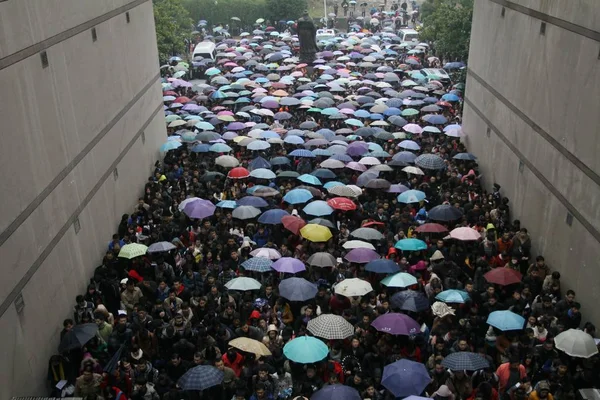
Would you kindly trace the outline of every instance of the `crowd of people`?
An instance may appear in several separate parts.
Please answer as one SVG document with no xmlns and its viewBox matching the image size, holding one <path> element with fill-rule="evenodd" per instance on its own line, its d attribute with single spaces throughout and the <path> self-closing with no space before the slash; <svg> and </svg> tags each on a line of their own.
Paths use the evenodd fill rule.
<svg viewBox="0 0 600 400">
<path fill-rule="evenodd" d="M 313 65 L 301 65 L 285 43 L 258 37 L 220 44 L 217 67 L 206 70 L 207 84 L 195 85 L 180 79 L 188 65 L 181 62 L 163 82 L 168 139 L 138 202 L 124 214 L 84 294 L 77 296 L 72 317 L 65 320 L 58 354 L 50 359 L 48 377 L 53 390 L 88 399 L 206 399 L 237 400 L 310 399 L 324 400 L 359 399 L 381 400 L 419 396 L 441 400 L 574 399 L 578 389 L 598 387 L 599 367 L 593 323 L 583 323 L 576 294 L 561 282 L 561 275 L 532 250 L 530 233 L 511 215 L 510 204 L 498 185 L 488 192 L 478 171 L 476 158 L 466 150 L 459 121 L 463 86 L 426 78 L 417 71 L 427 63 L 427 46 L 411 54 L 379 37 L 361 33 L 338 41 L 337 50 L 321 53 Z"/>
</svg>

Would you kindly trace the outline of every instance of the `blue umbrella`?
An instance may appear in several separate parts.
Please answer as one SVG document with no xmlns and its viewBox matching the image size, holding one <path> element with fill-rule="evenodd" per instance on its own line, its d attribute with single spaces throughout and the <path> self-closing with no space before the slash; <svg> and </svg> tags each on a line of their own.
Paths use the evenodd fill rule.
<svg viewBox="0 0 600 400">
<path fill-rule="evenodd" d="M 293 189 L 284 196 L 283 199 L 286 202 L 290 204 L 298 204 L 305 203 L 313 198 L 313 196 L 311 192 L 305 189 Z"/>
<path fill-rule="evenodd" d="M 525 323 L 525 319 L 521 316 L 511 311 L 505 310 L 500 311 L 495 311 L 489 314 L 488 318 L 486 322 L 490 325 L 502 331 L 515 330 L 522 330 Z"/>
<path fill-rule="evenodd" d="M 429 219 L 439 221 L 454 221 L 459 219 L 463 216 L 463 212 L 459 209 L 453 206 L 442 204 L 444 205 L 439 205 L 431 209 L 428 214 Z"/>
<path fill-rule="evenodd" d="M 311 151 L 304 149 L 297 149 L 288 154 L 290 155 L 289 156 L 297 157 L 314 158 L 315 158 L 315 156 Z"/>
<path fill-rule="evenodd" d="M 315 170 L 310 174 L 319 178 L 324 179 L 334 179 L 337 177 L 335 173 L 328 169 L 320 168 Z"/>
<path fill-rule="evenodd" d="M 341 384 L 335 384 L 331 385 L 323 386 L 323 388 L 313 393 L 309 400 L 361 400 L 361 396 L 359 392 L 355 389 L 349 386 Z"/>
<path fill-rule="evenodd" d="M 233 149 L 232 148 L 225 144 L 221 143 L 217 143 L 210 146 L 209 151 L 217 153 L 227 153 L 231 151 Z"/>
<path fill-rule="evenodd" d="M 417 155 L 408 151 L 402 151 L 393 155 L 392 160 L 396 161 L 400 161 L 405 163 L 408 164 L 414 163 L 414 162 L 417 157 Z"/>
<path fill-rule="evenodd" d="M 408 190 L 398 195 L 397 199 L 399 202 L 407 204 L 412 203 L 417 203 L 425 199 L 426 196 L 424 192 L 417 190 Z"/>
<path fill-rule="evenodd" d="M 247 149 L 250 150 L 265 150 L 271 147 L 271 146 L 268 142 L 260 140 L 256 140 L 248 144 Z"/>
<path fill-rule="evenodd" d="M 384 367 L 381 383 L 387 389 L 396 397 L 405 397 L 413 395 L 420 395 L 425 389 L 430 382 L 431 378 L 426 368 L 423 364 L 406 359 L 402 359 Z"/>
<path fill-rule="evenodd" d="M 452 289 L 448 289 L 450 290 L 445 290 L 441 292 L 435 297 L 436 299 L 446 303 L 459 303 L 461 304 L 466 302 L 470 298 L 468 293 L 464 291 Z"/>
<path fill-rule="evenodd" d="M 330 157 L 330 158 L 341 161 L 346 163 L 349 162 L 353 161 L 352 157 L 346 154 L 334 154 L 334 155 Z"/>
<path fill-rule="evenodd" d="M 377 273 L 386 273 L 386 274 L 399 272 L 400 268 L 397 263 L 389 259 L 378 259 L 367 263 L 365 267 L 366 271 Z"/>
<path fill-rule="evenodd" d="M 161 144 L 160 150 L 161 152 L 165 152 L 181 147 L 182 145 L 181 143 L 177 141 L 170 140 L 168 141 L 162 145 Z"/>
<path fill-rule="evenodd" d="M 283 353 L 288 359 L 294 362 L 304 364 L 314 363 L 323 360 L 328 355 L 329 351 L 327 345 L 317 338 L 309 336 L 300 336 L 290 341 L 284 346 Z"/>
<path fill-rule="evenodd" d="M 233 209 L 237 207 L 237 205 L 236 201 L 228 200 L 224 200 L 219 202 L 216 204 L 216 207 L 229 209 Z"/>
<path fill-rule="evenodd" d="M 336 181 L 332 181 L 325 183 L 323 186 L 324 189 L 328 190 L 336 186 L 345 186 L 342 182 Z"/>
<path fill-rule="evenodd" d="M 450 102 L 455 102 L 460 100 L 460 98 L 455 94 L 449 93 L 442 95 L 442 100 Z"/>
<path fill-rule="evenodd" d="M 262 207 L 266 207 L 269 205 L 268 204 L 264 199 L 260 197 L 250 196 L 246 196 L 236 201 L 237 205 L 240 206 L 251 206 L 259 208 Z"/>
<path fill-rule="evenodd" d="M 286 165 L 291 163 L 291 160 L 286 157 L 281 156 L 279 157 L 275 157 L 271 159 L 270 160 L 270 164 L 273 166 L 282 165 Z"/>
<path fill-rule="evenodd" d="M 310 203 L 303 208 L 303 212 L 309 215 L 318 216 L 323 216 L 332 214 L 334 211 L 334 209 L 328 205 L 326 201 L 321 200 L 317 200 Z"/>
<path fill-rule="evenodd" d="M 286 211 L 281 209 L 272 209 L 266 211 L 258 218 L 258 222 L 264 224 L 268 224 L 273 225 L 281 223 L 281 219 L 285 216 L 291 215 Z"/>
<path fill-rule="evenodd" d="M 388 287 L 394 287 L 405 288 L 417 284 L 417 279 L 412 275 L 408 273 L 404 272 L 399 272 L 392 275 L 388 276 L 381 281 L 382 284 Z"/>
<path fill-rule="evenodd" d="M 435 125 L 442 125 L 448 122 L 447 118 L 442 115 L 434 114 L 429 114 L 431 115 L 426 115 L 423 119 L 430 124 Z"/>
<path fill-rule="evenodd" d="M 398 147 L 408 150 L 416 151 L 420 150 L 420 146 L 415 142 L 411 140 L 404 140 L 398 144 Z"/>
<path fill-rule="evenodd" d="M 314 298 L 319 290 L 314 283 L 308 281 L 304 278 L 292 277 L 281 281 L 279 285 L 279 294 L 283 297 L 291 301 L 306 301 Z"/>
<path fill-rule="evenodd" d="M 459 124 L 450 124 L 443 128 L 443 131 L 446 132 L 456 129 L 462 129 L 461 125 Z"/>
<path fill-rule="evenodd" d="M 290 144 L 299 145 L 304 144 L 304 139 L 296 135 L 289 135 L 285 137 L 284 142 Z"/>
<path fill-rule="evenodd" d="M 403 251 L 418 251 L 427 249 L 427 245 L 424 241 L 417 239 L 411 238 L 402 239 L 397 241 L 394 247 Z"/>
<path fill-rule="evenodd" d="M 321 182 L 316 176 L 308 174 L 302 174 L 304 175 L 300 175 L 297 179 L 304 183 L 310 184 L 312 185 L 321 186 L 322 184 Z"/>
<path fill-rule="evenodd" d="M 357 179 L 356 184 L 357 186 L 362 187 L 366 186 L 367 183 L 373 180 L 378 178 L 378 172 L 374 171 L 369 171 L 361 173 Z"/>
<path fill-rule="evenodd" d="M 272 267 L 273 261 L 268 258 L 262 257 L 253 257 L 243 262 L 241 265 L 245 270 L 259 272 L 267 272 L 272 271 Z"/>
<path fill-rule="evenodd" d="M 359 110 L 357 110 L 354 114 L 355 117 L 362 118 L 367 118 L 371 115 L 368 111 L 361 109 Z"/>
<path fill-rule="evenodd" d="M 160 242 L 154 243 L 148 247 L 147 253 L 148 252 L 149 253 L 164 252 L 172 250 L 176 248 L 177 247 L 170 242 L 166 241 L 162 241 Z"/>
<path fill-rule="evenodd" d="M 262 168 L 263 169 L 269 169 L 271 168 L 271 164 L 265 159 L 261 157 L 258 157 L 249 162 L 248 169 L 250 171 Z"/>
<path fill-rule="evenodd" d="M 272 171 L 268 169 L 263 168 L 260 168 L 253 170 L 250 172 L 250 176 L 256 178 L 262 179 L 266 179 L 268 180 L 276 178 L 276 174 Z"/>
<path fill-rule="evenodd" d="M 453 371 L 477 371 L 482 369 L 489 368 L 489 361 L 480 355 L 481 354 L 465 351 L 460 351 L 455 353 L 450 354 L 442 360 L 442 365 L 447 368 Z"/>
<path fill-rule="evenodd" d="M 199 153 L 206 153 L 210 151 L 211 145 L 205 144 L 198 144 L 194 146 L 193 146 L 191 150 L 192 152 Z"/>
<path fill-rule="evenodd" d="M 211 387 L 219 385 L 223 381 L 224 373 L 215 367 L 206 365 L 199 365 L 189 370 L 178 380 L 177 385 L 183 390 L 190 390 L 201 391 Z"/>
<path fill-rule="evenodd" d="M 320 156 L 329 157 L 333 155 L 333 153 L 331 153 L 331 151 L 324 149 L 316 149 L 312 151 L 313 155 L 318 156 Z"/>
<path fill-rule="evenodd" d="M 390 299 L 392 307 L 407 311 L 419 312 L 431 309 L 430 308 L 430 303 L 428 298 L 421 292 L 410 290 L 404 290 L 393 295 Z"/>
<path fill-rule="evenodd" d="M 477 160 L 477 157 L 474 155 L 470 153 L 458 153 L 452 158 L 454 159 L 461 160 L 465 160 L 472 161 Z"/>
</svg>

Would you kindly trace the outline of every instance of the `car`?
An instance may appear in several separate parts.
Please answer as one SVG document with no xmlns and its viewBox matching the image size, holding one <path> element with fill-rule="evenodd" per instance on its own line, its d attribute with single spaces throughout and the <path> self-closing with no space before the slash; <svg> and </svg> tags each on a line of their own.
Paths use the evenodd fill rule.
<svg viewBox="0 0 600 400">
<path fill-rule="evenodd" d="M 419 34 L 416 30 L 412 29 L 401 29 L 398 31 L 398 35 L 401 41 L 401 43 L 404 43 L 416 45 L 418 43 L 419 39 Z"/>
<path fill-rule="evenodd" d="M 318 29 L 316 33 L 316 38 L 317 42 L 322 41 L 327 41 L 332 39 L 336 36 L 335 31 L 334 29 Z"/>
<path fill-rule="evenodd" d="M 415 73 L 419 74 L 417 75 L 423 76 L 424 81 L 439 80 L 442 84 L 447 85 L 451 83 L 451 79 L 447 72 L 443 69 L 435 68 L 425 68 L 427 69 L 422 69 Z"/>
<path fill-rule="evenodd" d="M 215 43 L 208 41 L 203 42 L 199 43 L 195 46 L 193 53 L 193 59 L 199 58 L 209 60 L 214 62 L 216 57 L 215 51 L 216 47 Z"/>
</svg>

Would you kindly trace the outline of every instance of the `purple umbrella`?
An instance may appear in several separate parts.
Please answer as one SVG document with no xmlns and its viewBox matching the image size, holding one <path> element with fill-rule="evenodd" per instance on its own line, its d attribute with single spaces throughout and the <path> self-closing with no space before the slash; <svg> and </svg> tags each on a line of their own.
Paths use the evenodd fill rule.
<svg viewBox="0 0 600 400">
<path fill-rule="evenodd" d="M 373 250 L 366 248 L 355 248 L 348 252 L 344 257 L 347 260 L 354 263 L 365 264 L 369 262 L 380 258 L 379 254 Z"/>
<path fill-rule="evenodd" d="M 282 257 L 272 264 L 272 268 L 279 272 L 290 273 L 294 274 L 302 271 L 306 270 L 304 263 L 298 259 L 290 257 Z"/>
<path fill-rule="evenodd" d="M 279 108 L 279 106 L 278 102 L 271 100 L 269 100 L 261 104 L 263 108 L 275 109 Z"/>
<path fill-rule="evenodd" d="M 349 162 L 345 167 L 353 170 L 361 172 L 365 172 L 367 169 L 368 168 L 364 165 L 353 161 L 354 162 Z"/>
<path fill-rule="evenodd" d="M 361 396 L 359 392 L 355 389 L 351 387 L 341 384 L 336 384 L 330 385 L 323 386 L 323 388 L 313 393 L 310 400 L 360 400 Z"/>
<path fill-rule="evenodd" d="M 409 188 L 401 184 L 392 184 L 388 190 L 386 191 L 389 193 L 396 193 L 400 194 L 410 189 Z"/>
<path fill-rule="evenodd" d="M 259 208 L 262 207 L 267 207 L 268 203 L 263 199 L 259 197 L 251 196 L 246 196 L 236 201 L 238 206 L 251 206 Z"/>
<path fill-rule="evenodd" d="M 227 127 L 228 130 L 232 131 L 236 131 L 245 129 L 246 127 L 243 123 L 239 122 L 231 122 Z"/>
<path fill-rule="evenodd" d="M 368 152 L 368 144 L 364 142 L 353 142 L 348 146 L 346 150 L 346 154 L 350 156 L 361 156 L 366 153 Z"/>
<path fill-rule="evenodd" d="M 182 110 L 190 112 L 196 112 L 201 110 L 202 108 L 202 107 L 192 103 L 189 103 L 183 106 Z"/>
<path fill-rule="evenodd" d="M 184 207 L 183 211 L 188 217 L 192 218 L 201 219 L 209 217 L 213 215 L 215 211 L 216 207 L 213 203 L 207 200 L 201 199 L 198 199 L 191 201 Z"/>
<path fill-rule="evenodd" d="M 394 335 L 413 335 L 420 332 L 420 325 L 415 320 L 404 314 L 398 313 L 387 313 L 389 314 L 384 314 L 376 318 L 371 324 L 377 331 L 388 333 Z"/>
</svg>

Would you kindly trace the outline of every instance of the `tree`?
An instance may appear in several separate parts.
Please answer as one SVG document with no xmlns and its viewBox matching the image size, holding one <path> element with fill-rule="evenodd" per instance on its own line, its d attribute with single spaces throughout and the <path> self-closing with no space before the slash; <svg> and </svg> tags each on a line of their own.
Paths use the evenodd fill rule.
<svg viewBox="0 0 600 400">
<path fill-rule="evenodd" d="M 433 43 L 435 54 L 441 58 L 450 61 L 467 61 L 469 49 L 473 9 L 473 0 L 427 0 L 423 6 L 423 28 L 420 34 L 420 39 Z"/>
<path fill-rule="evenodd" d="M 193 28 L 193 24 L 188 12 L 182 5 L 182 0 L 153 0 L 155 24 L 159 57 L 162 62 L 166 61 L 170 56 L 184 53 L 186 49 L 186 40 L 189 36 Z"/>
<path fill-rule="evenodd" d="M 266 0 L 267 9 L 268 11 L 267 17 L 273 24 L 281 20 L 287 21 L 290 20 L 295 20 L 301 16 L 304 11 L 308 9 L 308 4 L 307 0 Z"/>
<path fill-rule="evenodd" d="M 207 20 L 210 26 L 215 25 L 223 24 L 235 25 L 241 27 L 251 28 L 252 24 L 259 18 L 267 18 L 267 7 L 264 0 L 183 0 L 183 4 L 190 14 L 191 17 L 196 24 L 202 19 Z M 237 17 L 242 20 L 239 22 L 232 22 L 231 17 Z"/>
</svg>

